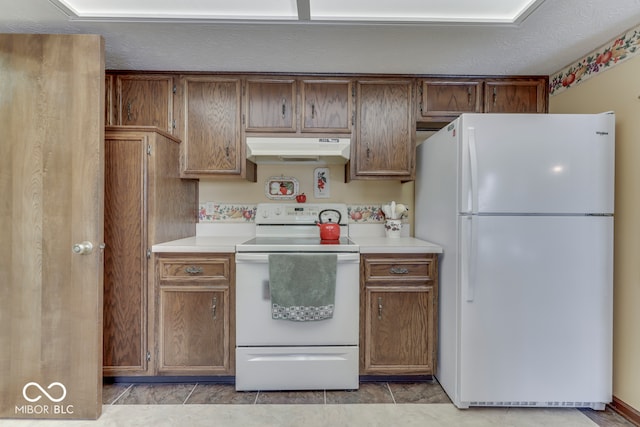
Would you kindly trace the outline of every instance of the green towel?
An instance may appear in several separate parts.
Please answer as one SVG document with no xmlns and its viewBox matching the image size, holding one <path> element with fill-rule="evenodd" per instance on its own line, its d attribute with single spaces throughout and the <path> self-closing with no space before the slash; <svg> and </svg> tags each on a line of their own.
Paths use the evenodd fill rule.
<svg viewBox="0 0 640 427">
<path fill-rule="evenodd" d="M 333 316 L 335 297 L 337 254 L 269 254 L 269 281 L 273 319 L 279 319 L 297 321 L 323 320 Z"/>
</svg>

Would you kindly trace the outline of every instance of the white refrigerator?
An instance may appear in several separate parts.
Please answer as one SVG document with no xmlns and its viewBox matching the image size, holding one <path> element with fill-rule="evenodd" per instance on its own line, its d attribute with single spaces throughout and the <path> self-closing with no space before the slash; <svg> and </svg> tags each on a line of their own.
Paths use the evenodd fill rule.
<svg viewBox="0 0 640 427">
<path fill-rule="evenodd" d="M 439 275 L 439 347 L 436 377 L 456 407 L 497 406 L 589 407 L 601 410 L 612 398 L 613 246 L 614 176 L 614 114 L 464 114 L 417 147 L 417 177 L 415 185 L 415 236 L 443 246 Z"/>
</svg>

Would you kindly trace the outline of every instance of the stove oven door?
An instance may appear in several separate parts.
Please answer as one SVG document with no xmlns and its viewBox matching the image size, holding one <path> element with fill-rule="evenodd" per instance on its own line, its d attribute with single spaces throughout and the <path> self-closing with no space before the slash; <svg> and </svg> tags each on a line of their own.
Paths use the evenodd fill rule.
<svg viewBox="0 0 640 427">
<path fill-rule="evenodd" d="M 339 253 L 338 258 L 334 316 L 330 319 L 302 322 L 272 319 L 269 286 L 268 254 L 236 253 L 236 390 L 358 389 L 359 383 L 359 352 L 358 348 L 359 328 L 359 253 Z"/>
<path fill-rule="evenodd" d="M 236 345 L 241 346 L 274 346 L 357 345 L 359 336 L 359 253 L 339 253 L 336 280 L 335 306 L 333 317 L 325 320 L 301 322 L 271 319 L 271 306 L 269 292 L 269 278 L 268 253 L 236 253 Z"/>
</svg>

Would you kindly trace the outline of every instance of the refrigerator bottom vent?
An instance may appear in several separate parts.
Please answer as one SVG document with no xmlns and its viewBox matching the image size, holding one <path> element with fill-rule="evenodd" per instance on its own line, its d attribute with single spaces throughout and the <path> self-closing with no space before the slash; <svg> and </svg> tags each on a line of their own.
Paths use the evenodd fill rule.
<svg viewBox="0 0 640 427">
<path fill-rule="evenodd" d="M 472 402 L 468 402 L 468 406 L 490 406 L 513 407 L 541 407 L 584 408 L 589 408 L 599 410 L 603 410 L 606 404 L 603 402 L 561 401 L 549 401 L 545 402 L 529 401 L 476 401 Z"/>
</svg>

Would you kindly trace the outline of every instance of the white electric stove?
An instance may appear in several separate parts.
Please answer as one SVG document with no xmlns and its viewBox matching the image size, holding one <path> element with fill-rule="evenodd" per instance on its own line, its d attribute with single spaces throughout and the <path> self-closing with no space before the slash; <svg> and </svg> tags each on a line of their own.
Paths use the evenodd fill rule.
<svg viewBox="0 0 640 427">
<path fill-rule="evenodd" d="M 348 238 L 348 221 L 346 204 L 293 204 L 266 203 L 258 205 L 256 216 L 256 237 L 236 246 L 236 390 L 355 389 L 359 388 L 359 247 Z M 300 322 L 272 318 L 269 285 L 269 255 L 273 253 L 292 253 L 317 254 L 336 253 L 337 260 L 334 316 L 328 319 Z M 321 241 L 317 222 L 321 213 L 323 222 L 331 221 L 340 224 L 341 235 L 338 241 Z"/>
</svg>

